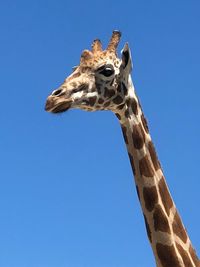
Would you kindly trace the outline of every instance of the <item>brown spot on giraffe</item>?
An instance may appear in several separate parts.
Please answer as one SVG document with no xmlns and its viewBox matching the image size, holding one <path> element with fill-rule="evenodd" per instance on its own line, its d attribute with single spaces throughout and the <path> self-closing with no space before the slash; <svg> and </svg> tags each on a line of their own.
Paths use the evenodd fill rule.
<svg viewBox="0 0 200 267">
<path fill-rule="evenodd" d="M 139 201 L 140 201 L 140 194 L 138 186 L 136 184 L 136 190 Z"/>
<path fill-rule="evenodd" d="M 159 204 L 155 207 L 153 215 L 154 225 L 155 231 L 159 231 L 169 233 L 170 235 L 170 228 L 168 220 L 161 206 Z"/>
<path fill-rule="evenodd" d="M 104 106 L 105 107 L 111 106 L 110 105 L 110 101 L 109 101 L 105 103 Z"/>
<path fill-rule="evenodd" d="M 171 207 L 172 209 L 173 203 L 172 199 L 171 197 L 167 186 L 165 181 L 164 177 L 162 177 L 159 182 L 158 186 L 161 199 L 164 206 L 166 212 L 169 217 L 170 211 Z"/>
<path fill-rule="evenodd" d="M 124 108 L 125 104 L 120 104 L 117 108 L 118 110 L 122 110 Z"/>
<path fill-rule="evenodd" d="M 128 153 L 131 165 L 133 172 L 134 175 L 136 175 L 135 167 L 133 157 L 130 153 Z"/>
<path fill-rule="evenodd" d="M 140 100 L 137 96 L 138 104 L 143 114 L 143 111 Z"/>
<path fill-rule="evenodd" d="M 88 101 L 90 106 L 94 106 L 95 103 L 97 99 L 97 97 L 95 96 L 88 98 Z"/>
<path fill-rule="evenodd" d="M 133 112 L 137 117 L 138 113 L 138 105 L 135 98 L 133 98 L 132 100 L 131 98 L 131 103 L 130 104 Z"/>
<path fill-rule="evenodd" d="M 177 254 L 175 250 L 174 246 L 170 246 L 161 244 L 162 243 L 157 243 L 156 246 L 157 253 L 159 260 L 160 258 L 161 266 L 164 267 L 181 267 L 181 266 L 178 259 Z"/>
<path fill-rule="evenodd" d="M 127 96 L 128 90 L 125 84 L 122 82 L 122 84 L 121 89 L 125 97 L 126 94 Z"/>
<path fill-rule="evenodd" d="M 138 106 L 137 102 L 135 98 L 131 98 L 127 100 L 127 106 L 130 107 L 133 113 L 133 114 L 137 116 L 138 114 Z"/>
<path fill-rule="evenodd" d="M 173 231 L 185 244 L 187 240 L 187 234 L 185 228 L 184 228 L 179 215 L 177 211 L 176 212 L 174 218 L 173 224 L 172 225 Z"/>
<path fill-rule="evenodd" d="M 81 72 L 84 73 L 88 71 L 89 69 L 90 71 L 90 67 L 86 66 L 82 67 L 81 68 Z"/>
<path fill-rule="evenodd" d="M 139 166 L 140 174 L 147 177 L 151 177 L 151 179 L 154 175 L 154 171 L 151 165 L 151 163 L 147 155 L 146 155 L 141 159 L 139 161 Z"/>
<path fill-rule="evenodd" d="M 108 89 L 106 86 L 104 93 L 104 97 L 109 98 L 110 98 L 115 95 L 115 91 L 112 89 Z"/>
<path fill-rule="evenodd" d="M 96 107 L 98 109 L 102 109 L 102 106 L 97 104 Z"/>
<path fill-rule="evenodd" d="M 142 123 L 145 130 L 148 135 L 149 131 L 149 130 L 146 118 L 145 118 L 143 113 L 142 112 L 141 119 Z"/>
<path fill-rule="evenodd" d="M 143 195 L 146 209 L 150 212 L 154 209 L 155 206 L 158 202 L 158 197 L 157 190 L 155 186 L 151 186 L 153 187 L 144 187 L 143 190 Z"/>
<path fill-rule="evenodd" d="M 116 104 L 120 104 L 124 101 L 123 100 L 121 96 L 116 96 L 113 100 L 114 103 Z"/>
<path fill-rule="evenodd" d="M 190 243 L 189 252 L 193 260 L 197 267 L 200 267 L 200 261 L 197 256 L 195 249 L 193 248 L 191 244 Z"/>
<path fill-rule="evenodd" d="M 147 220 L 146 216 L 143 214 L 144 215 L 144 219 L 147 233 L 148 237 L 150 242 L 152 243 L 152 239 L 150 227 Z"/>
<path fill-rule="evenodd" d="M 108 94 L 108 98 L 109 96 L 110 98 L 115 95 L 115 90 L 110 89 Z"/>
<path fill-rule="evenodd" d="M 160 164 L 158 160 L 156 152 L 153 144 L 151 140 L 148 144 L 148 147 L 149 151 L 154 167 L 156 171 L 159 169 L 160 169 Z"/>
<path fill-rule="evenodd" d="M 101 105 L 104 101 L 104 99 L 100 98 L 98 100 L 99 105 L 100 103 Z"/>
<path fill-rule="evenodd" d="M 128 144 L 127 130 L 126 127 L 122 126 L 121 126 L 124 139 L 126 144 Z"/>
<path fill-rule="evenodd" d="M 71 86 L 74 88 L 78 87 L 77 86 L 77 83 L 75 82 L 71 82 L 70 85 Z"/>
<path fill-rule="evenodd" d="M 119 113 L 115 113 L 115 114 L 120 121 L 121 119 L 121 115 Z"/>
<path fill-rule="evenodd" d="M 124 114 L 126 118 L 131 118 L 130 113 L 128 109 L 126 109 Z"/>
<path fill-rule="evenodd" d="M 183 261 L 185 266 L 189 267 L 193 267 L 194 266 L 190 259 L 189 255 L 188 254 L 182 247 L 180 244 L 176 243 L 176 246 Z"/>
<path fill-rule="evenodd" d="M 145 135 L 142 128 L 140 122 L 138 125 L 134 125 L 133 127 L 132 134 L 133 143 L 135 148 L 137 149 L 141 149 L 143 147 L 145 140 Z"/>
<path fill-rule="evenodd" d="M 120 82 L 117 87 L 117 92 L 119 92 L 120 94 L 122 86 Z"/>
</svg>

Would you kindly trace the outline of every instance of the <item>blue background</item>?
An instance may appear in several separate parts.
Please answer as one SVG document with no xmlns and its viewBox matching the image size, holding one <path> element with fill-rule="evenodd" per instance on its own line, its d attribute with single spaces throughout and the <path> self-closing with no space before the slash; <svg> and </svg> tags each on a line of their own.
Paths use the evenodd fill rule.
<svg viewBox="0 0 200 267">
<path fill-rule="evenodd" d="M 100 38 L 106 47 L 113 29 L 120 29 L 123 33 L 119 51 L 127 40 L 132 50 L 133 64 L 133 80 L 151 129 L 152 136 L 168 182 L 171 192 L 198 254 L 200 253 L 200 215 L 199 211 L 200 195 L 199 146 L 200 126 L 199 120 L 200 76 L 200 30 L 199 1 L 195 0 L 160 1 L 156 0 L 98 1 L 38 1 L 8 1 L 2 0 L 0 4 L 0 36 L 1 98 L 0 113 L 1 120 L 0 141 L 1 145 L 0 160 L 0 267 L 129 267 L 133 266 L 138 267 L 155 266 L 154 260 L 147 237 L 139 203 L 137 199 L 131 170 L 119 124 L 114 115 L 108 112 L 98 112 L 92 113 L 76 110 L 57 116 L 46 113 L 44 107 L 46 97 L 51 91 L 59 86 L 79 61 L 81 51 L 90 46 L 93 39 Z"/>
</svg>

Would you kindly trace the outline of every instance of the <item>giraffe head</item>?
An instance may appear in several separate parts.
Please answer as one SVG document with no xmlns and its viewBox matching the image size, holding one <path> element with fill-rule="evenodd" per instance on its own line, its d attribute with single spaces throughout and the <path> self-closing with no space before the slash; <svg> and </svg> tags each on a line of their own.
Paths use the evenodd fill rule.
<svg viewBox="0 0 200 267">
<path fill-rule="evenodd" d="M 130 51 L 127 42 L 122 51 L 122 57 L 118 59 L 117 52 L 117 47 L 120 40 L 121 34 L 119 31 L 113 31 L 111 38 L 106 50 L 102 50 L 102 46 L 100 40 L 94 40 L 92 44 L 92 51 L 84 50 L 81 55 L 80 64 L 76 67 L 74 69 L 71 75 L 67 77 L 62 85 L 58 89 L 53 91 L 47 99 L 45 109 L 49 112 L 58 113 L 63 112 L 71 108 L 77 108 L 89 111 L 102 110 L 110 110 L 114 111 L 118 109 L 119 106 L 123 106 L 124 103 L 128 94 L 127 86 L 129 81 L 129 76 L 132 67 Z"/>
</svg>

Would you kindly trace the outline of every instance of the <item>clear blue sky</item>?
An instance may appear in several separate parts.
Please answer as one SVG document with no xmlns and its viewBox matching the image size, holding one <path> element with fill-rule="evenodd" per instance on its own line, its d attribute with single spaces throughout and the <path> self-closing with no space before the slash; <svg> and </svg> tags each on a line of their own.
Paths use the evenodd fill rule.
<svg viewBox="0 0 200 267">
<path fill-rule="evenodd" d="M 77 110 L 57 116 L 44 112 L 44 106 L 47 95 L 60 84 L 78 62 L 82 50 L 89 47 L 93 38 L 99 38 L 106 45 L 113 29 L 120 29 L 123 34 L 119 49 L 128 41 L 131 47 L 134 65 L 133 80 L 144 109 L 151 131 L 171 192 L 195 247 L 200 255 L 200 215 L 199 211 L 200 163 L 199 149 L 200 123 L 199 101 L 200 97 L 200 45 L 199 16 L 200 4 L 199 0 L 155 1 L 136 0 L 120 1 L 63 1 L 19 1 L 2 0 L 0 6 L 0 23 L 1 27 L 0 42 L 1 90 L 0 173 L 0 267 L 140 267 L 155 266 L 154 259 L 149 245 L 128 159 L 119 124 L 114 115 L 108 112 L 89 113 Z"/>
</svg>

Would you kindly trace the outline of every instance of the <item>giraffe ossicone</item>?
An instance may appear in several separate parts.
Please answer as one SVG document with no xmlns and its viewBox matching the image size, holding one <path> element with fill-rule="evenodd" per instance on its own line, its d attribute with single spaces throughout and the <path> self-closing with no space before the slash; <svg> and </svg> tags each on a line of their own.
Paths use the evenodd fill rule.
<svg viewBox="0 0 200 267">
<path fill-rule="evenodd" d="M 161 166 L 157 156 L 141 106 L 133 85 L 131 77 L 132 64 L 131 53 L 127 42 L 121 53 L 121 59 L 117 54 L 117 47 L 119 43 L 121 35 L 120 31 L 114 31 L 108 44 L 107 49 L 103 50 L 102 45 L 99 39 L 94 40 L 92 44 L 92 50 L 84 50 L 81 55 L 80 64 L 74 68 L 72 74 L 68 76 L 60 87 L 49 95 L 47 99 L 45 108 L 47 112 L 58 113 L 62 112 L 75 108 L 82 109 L 88 111 L 105 110 L 109 110 L 115 113 L 120 122 L 136 184 L 136 189 L 143 213 L 148 237 L 154 254 L 157 267 L 200 267 L 200 262 L 190 240 L 171 196 L 165 180 Z"/>
</svg>

